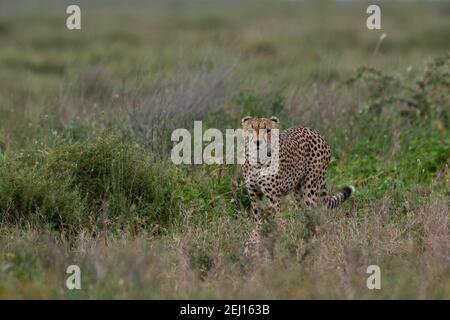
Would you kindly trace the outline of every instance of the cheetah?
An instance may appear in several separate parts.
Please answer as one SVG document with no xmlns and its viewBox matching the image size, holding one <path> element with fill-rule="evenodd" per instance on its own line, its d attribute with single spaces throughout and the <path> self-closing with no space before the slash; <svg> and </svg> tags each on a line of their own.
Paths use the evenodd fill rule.
<svg viewBox="0 0 450 320">
<path fill-rule="evenodd" d="M 319 200 L 329 208 L 335 208 L 345 201 L 356 189 L 350 185 L 345 187 L 334 196 L 330 196 L 326 188 L 325 175 L 331 159 L 330 147 L 317 131 L 311 128 L 303 127 L 295 127 L 278 134 L 278 167 L 274 170 L 261 173 L 271 165 L 272 140 L 276 138 L 272 132 L 278 132 L 279 121 L 277 117 L 265 118 L 254 118 L 247 116 L 242 119 L 243 134 L 245 141 L 245 161 L 242 168 L 243 175 L 251 203 L 251 209 L 255 218 L 259 220 L 261 210 L 259 205 L 264 196 L 268 198 L 269 202 L 271 215 L 279 211 L 282 197 L 292 192 L 296 201 L 300 203 L 304 202 L 306 206 L 312 208 L 317 206 Z M 252 143 L 256 145 L 256 150 L 266 150 L 269 162 L 258 159 L 255 162 L 252 158 L 250 147 Z"/>
</svg>

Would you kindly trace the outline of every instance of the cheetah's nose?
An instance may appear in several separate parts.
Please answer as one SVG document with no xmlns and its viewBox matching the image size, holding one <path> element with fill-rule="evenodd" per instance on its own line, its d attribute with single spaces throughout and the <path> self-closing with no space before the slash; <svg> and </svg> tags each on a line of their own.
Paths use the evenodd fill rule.
<svg viewBox="0 0 450 320">
<path fill-rule="evenodd" d="M 256 146 L 259 147 L 260 146 L 260 142 L 258 139 L 256 142 Z"/>
</svg>

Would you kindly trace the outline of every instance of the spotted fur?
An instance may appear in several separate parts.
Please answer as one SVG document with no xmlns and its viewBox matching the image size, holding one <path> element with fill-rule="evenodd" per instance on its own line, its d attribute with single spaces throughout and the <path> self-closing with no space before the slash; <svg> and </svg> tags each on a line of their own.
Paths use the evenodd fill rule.
<svg viewBox="0 0 450 320">
<path fill-rule="evenodd" d="M 355 190 L 353 186 L 347 186 L 334 196 L 330 196 L 327 190 L 325 180 L 326 171 L 329 165 L 331 157 L 330 147 L 315 129 L 303 127 L 294 127 L 279 134 L 279 166 L 277 171 L 271 174 L 261 174 L 261 170 L 265 168 L 268 164 L 249 162 L 248 143 L 246 138 L 246 159 L 242 169 L 246 187 L 251 201 L 252 212 L 259 218 L 260 210 L 259 205 L 264 196 L 268 198 L 272 214 L 279 211 L 282 197 L 292 192 L 297 202 L 303 202 L 309 207 L 315 207 L 319 201 L 329 208 L 335 208 L 347 199 Z M 271 140 L 271 129 L 278 129 L 278 119 L 274 117 L 269 119 L 245 117 L 242 121 L 244 134 L 247 138 L 249 131 L 253 132 L 258 142 L 264 143 Z"/>
</svg>

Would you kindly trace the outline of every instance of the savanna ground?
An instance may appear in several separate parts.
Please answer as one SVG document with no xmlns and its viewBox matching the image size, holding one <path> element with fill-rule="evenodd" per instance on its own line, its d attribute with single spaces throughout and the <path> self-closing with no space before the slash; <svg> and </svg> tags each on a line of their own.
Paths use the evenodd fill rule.
<svg viewBox="0 0 450 320">
<path fill-rule="evenodd" d="M 365 27 L 367 3 L 322 1 L 196 1 L 157 2 L 79 1 L 82 11 L 82 31 L 68 31 L 65 27 L 67 1 L 1 1 L 0 6 L 0 298 L 265 298 L 394 299 L 450 298 L 449 170 L 450 148 L 450 2 L 382 2 L 382 31 L 370 31 Z M 241 118 L 248 114 L 255 116 L 279 116 L 282 128 L 298 125 L 316 127 L 331 144 L 333 155 L 327 182 L 334 191 L 352 182 L 358 191 L 340 208 L 332 211 L 321 208 L 308 210 L 287 197 L 277 218 L 278 232 L 274 238 L 275 253 L 269 258 L 244 256 L 243 247 L 254 225 L 237 165 L 196 165 L 176 166 L 170 161 L 171 133 L 176 128 L 192 129 L 194 120 L 203 120 L 203 128 L 239 128 Z M 66 268 L 73 263 L 81 266 L 82 290 L 66 290 Z M 366 289 L 367 266 L 380 265 L 382 276 L 382 290 Z"/>
</svg>

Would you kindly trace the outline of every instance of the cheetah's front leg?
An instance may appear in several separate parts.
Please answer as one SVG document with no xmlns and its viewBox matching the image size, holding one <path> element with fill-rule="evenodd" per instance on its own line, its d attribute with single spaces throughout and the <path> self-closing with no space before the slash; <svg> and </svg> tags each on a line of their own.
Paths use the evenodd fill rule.
<svg viewBox="0 0 450 320">
<path fill-rule="evenodd" d="M 262 223 L 262 227 L 263 231 L 266 235 L 272 233 L 276 228 L 275 219 L 275 215 L 280 211 L 281 203 L 281 194 L 275 193 L 271 194 L 266 195 L 269 200 L 269 211 L 265 213 L 263 219 Z"/>
<path fill-rule="evenodd" d="M 253 186 L 248 186 L 247 189 L 249 197 L 251 204 L 251 208 L 252 214 L 255 220 L 257 221 L 261 219 L 261 204 L 263 196 L 264 195 Z"/>
<path fill-rule="evenodd" d="M 252 214 L 256 224 L 250 235 L 249 239 L 246 241 L 244 251 L 245 254 L 254 253 L 259 253 L 261 250 L 262 241 L 261 238 L 261 232 L 263 224 L 263 219 L 261 209 L 261 205 L 263 194 L 254 188 L 250 186 L 251 187 L 247 188 L 249 196 L 251 203 L 251 208 Z"/>
<path fill-rule="evenodd" d="M 303 182 L 301 182 L 294 188 L 293 193 L 294 199 L 295 199 L 298 205 L 300 205 L 303 201 L 304 193 L 303 186 Z"/>
<path fill-rule="evenodd" d="M 270 219 L 273 219 L 276 214 L 280 211 L 281 203 L 281 195 L 273 195 L 269 196 L 269 205 L 270 209 L 269 216 L 266 218 Z"/>
</svg>

